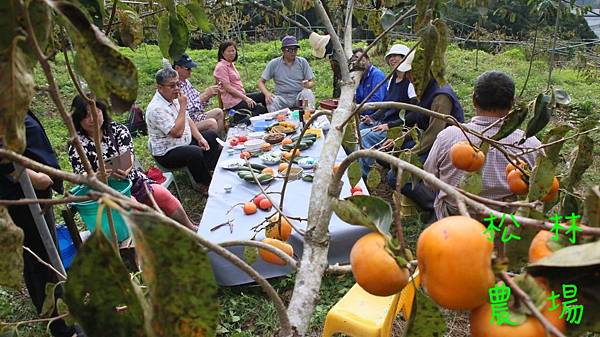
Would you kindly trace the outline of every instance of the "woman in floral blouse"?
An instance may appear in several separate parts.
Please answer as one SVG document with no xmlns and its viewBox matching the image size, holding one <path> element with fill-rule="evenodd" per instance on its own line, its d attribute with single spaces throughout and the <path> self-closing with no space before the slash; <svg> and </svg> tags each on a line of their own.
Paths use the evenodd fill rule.
<svg viewBox="0 0 600 337">
<path fill-rule="evenodd" d="M 136 168 L 132 166 L 125 170 L 118 169 L 107 172 L 113 177 L 119 179 L 130 179 L 132 183 L 132 195 L 142 203 L 152 206 L 152 202 L 145 193 L 144 184 L 146 184 L 158 206 L 166 215 L 193 230 L 197 231 L 197 226 L 191 222 L 178 199 L 167 189 L 149 179 L 140 168 Z M 123 125 L 112 121 L 108 115 L 106 107 L 102 102 L 96 101 L 96 110 L 98 121 L 101 126 L 101 141 L 104 160 L 130 151 L 133 164 L 133 144 L 131 136 L 127 128 Z M 73 121 L 86 155 L 94 170 L 98 170 L 98 160 L 95 145 L 93 139 L 94 125 L 92 116 L 86 100 L 80 96 L 76 96 L 73 100 L 71 109 Z M 81 174 L 85 172 L 83 166 L 74 146 L 70 143 L 68 151 L 70 161 L 74 171 Z"/>
</svg>

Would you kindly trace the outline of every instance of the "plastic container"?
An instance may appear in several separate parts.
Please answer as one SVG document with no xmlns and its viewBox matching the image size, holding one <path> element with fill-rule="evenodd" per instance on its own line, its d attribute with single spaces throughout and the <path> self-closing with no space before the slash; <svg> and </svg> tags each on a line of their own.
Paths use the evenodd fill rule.
<svg viewBox="0 0 600 337">
<path fill-rule="evenodd" d="M 68 229 L 65 225 L 61 224 L 56 227 L 56 232 L 61 260 L 65 269 L 69 268 L 76 254 L 76 250 L 71 236 Z"/>
<path fill-rule="evenodd" d="M 94 200 L 74 203 L 70 204 L 75 207 L 80 214 L 83 221 L 91 232 L 93 232 L 96 226 L 96 217 L 98 209 L 98 202 Z M 117 211 L 113 210 L 111 213 L 118 241 L 126 240 L 130 235 L 128 227 L 123 219 Z M 132 196 L 130 191 L 132 183 L 130 180 L 120 180 L 109 178 L 108 185 L 122 194 L 128 197 Z M 102 232 L 111 240 L 111 236 L 106 209 L 103 212 L 101 225 L 102 227 Z M 72 195 L 81 196 L 87 194 L 90 189 L 88 186 L 78 185 L 69 191 Z"/>
</svg>

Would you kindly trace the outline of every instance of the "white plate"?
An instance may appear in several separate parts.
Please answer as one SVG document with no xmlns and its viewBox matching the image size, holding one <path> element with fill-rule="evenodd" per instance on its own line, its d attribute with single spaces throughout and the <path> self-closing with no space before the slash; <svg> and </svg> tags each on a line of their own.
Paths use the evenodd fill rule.
<svg viewBox="0 0 600 337">
<path fill-rule="evenodd" d="M 245 161 L 243 159 L 239 158 L 234 158 L 226 160 L 225 160 L 220 163 L 221 168 L 228 170 L 236 170 L 245 165 Z"/>
<path fill-rule="evenodd" d="M 236 150 L 244 150 L 246 148 L 244 144 L 239 144 L 233 147 Z"/>
<path fill-rule="evenodd" d="M 313 168 L 316 164 L 316 160 L 314 158 L 310 157 L 304 157 L 299 160 L 298 163 L 299 166 L 305 169 L 309 169 Z"/>
<path fill-rule="evenodd" d="M 251 132 L 246 135 L 250 138 L 258 139 L 262 138 L 265 134 L 265 132 L 259 131 L 255 132 Z"/>
</svg>

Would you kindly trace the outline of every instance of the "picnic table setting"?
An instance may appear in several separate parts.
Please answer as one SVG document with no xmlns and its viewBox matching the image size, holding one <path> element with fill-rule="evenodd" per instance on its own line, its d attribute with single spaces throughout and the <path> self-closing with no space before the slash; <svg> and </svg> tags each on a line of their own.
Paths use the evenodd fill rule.
<svg viewBox="0 0 600 337">
<path fill-rule="evenodd" d="M 283 206 L 282 210 L 295 228 L 286 240 L 293 249 L 293 257 L 297 260 L 301 259 L 303 248 L 303 232 L 307 226 L 309 202 L 313 186 L 312 180 L 324 142 L 326 130 L 314 128 L 307 130 L 300 141 L 298 149 L 293 150 L 302 130 L 300 121 L 296 119 L 297 112 L 286 110 L 254 117 L 250 126 L 241 125 L 230 128 L 209 188 L 209 194 L 199 227 L 198 234 L 215 243 L 239 240 L 264 240 L 266 226 L 279 216 L 269 200 L 256 203 L 257 199 L 265 199 L 258 182 L 276 206 Z M 354 242 L 369 231 L 366 227 L 348 225 L 333 214 L 329 225 L 330 245 L 328 260 L 330 264 L 345 264 L 349 262 L 349 254 Z M 220 285 L 231 286 L 254 282 L 249 276 L 225 259 L 213 253 L 209 253 L 216 280 Z M 294 270 L 290 266 L 267 263 L 259 256 L 252 265 L 262 276 L 268 278 L 286 275 Z M 344 175 L 341 196 L 351 196 L 351 186 Z M 239 257 L 244 258 L 244 246 L 226 247 Z M 283 205 L 279 205 L 286 172 L 289 168 L 289 178 L 284 195 Z M 341 162 L 346 156 L 341 148 L 335 162 Z M 357 186 L 367 191 L 362 181 Z"/>
</svg>

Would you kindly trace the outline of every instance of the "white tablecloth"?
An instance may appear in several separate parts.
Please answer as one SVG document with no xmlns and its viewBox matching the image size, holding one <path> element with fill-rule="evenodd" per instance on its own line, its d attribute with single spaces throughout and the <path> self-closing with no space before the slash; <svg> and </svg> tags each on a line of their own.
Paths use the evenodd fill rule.
<svg viewBox="0 0 600 337">
<path fill-rule="evenodd" d="M 236 172 L 223 169 L 220 166 L 223 161 L 232 158 L 239 158 L 239 150 L 232 157 L 227 154 L 228 145 L 222 150 L 209 190 L 209 197 L 199 227 L 198 233 L 212 242 L 218 243 L 234 240 L 249 240 L 256 234 L 250 229 L 271 214 L 274 209 L 269 212 L 258 210 L 254 215 L 245 215 L 241 206 L 236 206 L 229 214 L 225 213 L 234 204 L 248 201 L 261 190 L 258 186 L 238 178 Z M 355 241 L 369 231 L 365 227 L 353 226 L 341 221 L 334 213 L 329 226 L 330 236 L 330 246 L 328 258 L 330 264 L 341 263 L 348 263 L 350 250 Z M 291 216 L 307 217 L 312 183 L 297 180 L 288 182 L 284 203 L 284 214 Z M 213 269 L 217 282 L 221 285 L 230 286 L 254 282 L 247 274 L 223 258 L 211 252 L 210 257 Z M 291 267 L 274 265 L 264 262 L 259 256 L 252 266 L 263 276 L 267 278 L 281 276 L 288 274 L 292 271 Z M 293 246 L 295 258 L 300 259 L 303 249 L 303 237 L 294 231 L 288 241 Z M 311 156 L 318 160 L 324 141 L 322 136 L 312 147 L 302 152 L 301 156 Z M 231 233 L 228 225 L 211 232 L 210 228 L 233 218 L 233 233 Z M 276 179 L 269 186 L 268 191 L 280 191 L 283 184 L 283 179 Z M 350 187 L 345 175 L 341 197 L 350 196 Z M 230 251 L 243 258 L 243 247 L 227 247 Z M 341 162 L 346 156 L 340 148 L 336 162 Z M 223 187 L 227 184 L 233 186 L 232 193 L 226 193 Z M 278 204 L 280 198 L 279 194 L 270 194 L 271 198 Z M 295 221 L 295 225 L 302 229 L 306 229 L 306 222 L 299 223 Z M 260 240 L 264 238 L 264 230 L 257 234 L 256 239 Z M 260 163 L 259 158 L 252 158 L 252 162 Z M 325 193 L 325 186 L 318 191 Z M 278 144 L 273 150 L 279 150 Z M 359 185 L 366 189 L 361 181 Z M 276 172 L 278 165 L 273 165 Z"/>
</svg>

